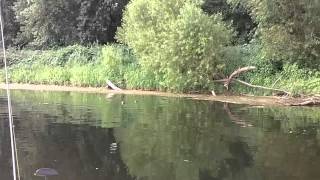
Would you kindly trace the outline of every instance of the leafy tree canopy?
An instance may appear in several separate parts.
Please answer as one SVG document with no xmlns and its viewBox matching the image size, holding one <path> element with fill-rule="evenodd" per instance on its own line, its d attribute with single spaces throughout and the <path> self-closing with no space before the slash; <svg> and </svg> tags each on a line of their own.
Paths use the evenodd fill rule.
<svg viewBox="0 0 320 180">
<path fill-rule="evenodd" d="M 269 59 L 276 61 L 289 62 L 295 62 L 305 67 L 316 68 L 316 69 L 320 68 L 320 10 L 320 1 L 316 0 L 227 0 L 234 5 L 240 4 L 245 6 L 251 13 L 258 25 L 257 35 L 260 41 L 261 41 L 263 57 Z"/>
<path fill-rule="evenodd" d="M 126 44 L 133 49 L 138 57 L 143 68 L 153 71 L 160 84 L 160 88 L 182 91 L 189 91 L 195 89 L 207 88 L 211 85 L 212 74 L 219 71 L 223 67 L 224 61 L 221 55 L 221 51 L 230 41 L 232 33 L 228 27 L 222 20 L 221 14 L 210 16 L 204 13 L 201 9 L 201 2 L 189 0 L 152 0 L 148 1 L 142 0 L 133 0 L 128 5 L 124 16 L 122 28 L 119 29 L 118 36 L 119 41 Z"/>
<path fill-rule="evenodd" d="M 14 5 L 15 14 L 18 22 L 21 24 L 20 32 L 17 37 L 16 44 L 22 46 L 28 43 L 32 45 L 43 47 L 58 45 L 65 45 L 77 43 L 79 42 L 84 44 L 93 43 L 105 43 L 114 41 L 114 37 L 116 29 L 120 24 L 122 15 L 122 10 L 129 0 L 28 0 L 17 0 Z"/>
</svg>

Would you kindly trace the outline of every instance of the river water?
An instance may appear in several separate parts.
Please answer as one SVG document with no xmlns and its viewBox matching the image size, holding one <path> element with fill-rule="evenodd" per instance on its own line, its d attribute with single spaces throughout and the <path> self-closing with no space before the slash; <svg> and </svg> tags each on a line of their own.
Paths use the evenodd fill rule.
<svg viewBox="0 0 320 180">
<path fill-rule="evenodd" d="M 50 92 L 12 91 L 13 107 L 18 153 L 22 180 L 39 180 L 44 178 L 34 176 L 35 169 L 47 167 L 57 169 L 59 176 L 47 178 L 51 180 L 203 180 L 320 180 L 320 108 L 264 107 L 256 107 L 245 105 L 238 105 L 184 98 L 173 98 L 137 95 L 90 94 L 70 92 Z M 0 91 L 0 180 L 11 180 L 11 155 L 5 91 Z"/>
</svg>

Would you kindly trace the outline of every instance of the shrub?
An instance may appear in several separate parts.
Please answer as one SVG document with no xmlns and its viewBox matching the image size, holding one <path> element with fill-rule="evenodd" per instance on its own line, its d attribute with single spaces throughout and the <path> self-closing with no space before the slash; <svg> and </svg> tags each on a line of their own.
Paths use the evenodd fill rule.
<svg viewBox="0 0 320 180">
<path fill-rule="evenodd" d="M 228 0 L 235 8 L 243 5 L 247 10 L 251 12 L 251 15 L 255 20 L 258 25 L 256 31 L 256 38 L 259 39 L 262 49 L 261 53 L 264 59 L 281 62 L 282 63 L 295 63 L 304 68 L 311 68 L 316 70 L 320 68 L 320 63 L 319 59 L 320 55 L 320 41 L 319 37 L 320 31 L 320 10 L 319 12 L 320 2 L 316 0 L 309 1 L 303 0 Z"/>
<path fill-rule="evenodd" d="M 117 36 L 119 41 L 126 44 L 133 49 L 138 58 L 142 68 L 154 72 L 153 79 L 159 82 L 161 88 L 176 91 L 187 91 L 203 89 L 208 89 L 212 83 L 211 79 L 213 74 L 221 70 L 224 65 L 224 60 L 221 52 L 229 42 L 232 34 L 230 29 L 224 24 L 220 15 L 209 16 L 202 11 L 199 2 L 182 0 L 152 0 L 148 1 L 140 0 L 133 0 L 128 5 L 124 16 L 122 28 L 119 29 Z"/>
<path fill-rule="evenodd" d="M 74 66 L 70 69 L 71 75 L 70 81 L 71 85 L 78 86 L 98 86 L 95 81 L 94 66 L 91 64 L 87 64 L 89 65 L 76 65 Z"/>
<path fill-rule="evenodd" d="M 34 72 L 30 69 L 25 67 L 22 67 L 18 68 L 12 68 L 10 71 L 10 79 L 12 82 L 19 83 L 30 83 L 34 78 L 35 72 Z"/>
<path fill-rule="evenodd" d="M 141 68 L 142 67 L 136 64 L 128 68 L 124 75 L 124 78 L 126 82 L 126 87 L 129 89 L 133 89 L 152 90 L 161 89 L 160 86 L 159 82 L 155 79 L 154 72 Z"/>
<path fill-rule="evenodd" d="M 102 47 L 102 50 L 100 64 L 102 70 L 103 68 L 105 76 L 105 82 L 107 78 L 112 81 L 119 86 L 124 87 L 126 87 L 126 83 L 124 78 L 124 74 L 128 71 L 129 71 L 133 69 L 130 67 L 134 67 L 136 63 L 136 60 L 130 49 L 124 46 L 116 45 L 110 45 Z"/>
</svg>

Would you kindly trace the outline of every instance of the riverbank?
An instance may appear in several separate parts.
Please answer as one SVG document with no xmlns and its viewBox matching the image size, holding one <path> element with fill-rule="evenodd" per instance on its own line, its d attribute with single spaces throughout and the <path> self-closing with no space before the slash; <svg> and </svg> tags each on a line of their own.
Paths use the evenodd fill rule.
<svg viewBox="0 0 320 180">
<path fill-rule="evenodd" d="M 255 106 L 281 106 L 288 105 L 285 103 L 290 102 L 295 102 L 299 101 L 299 98 L 285 98 L 273 96 L 222 96 L 224 95 L 215 96 L 199 94 L 186 94 L 170 93 L 154 91 L 130 90 L 126 90 L 118 91 L 110 90 L 106 88 L 81 87 L 62 86 L 50 85 L 43 85 L 21 84 L 10 84 L 9 86 L 11 90 L 21 90 L 44 91 L 49 91 L 72 92 L 94 93 L 103 94 L 117 94 L 140 95 L 151 95 L 169 97 L 174 97 L 189 98 L 197 100 L 203 100 L 224 102 L 228 103 L 241 104 L 245 104 Z M 6 84 L 0 84 L 0 89 L 6 89 Z"/>
<path fill-rule="evenodd" d="M 174 75 L 171 77 L 163 75 L 158 76 L 150 69 L 141 66 L 140 62 L 128 47 L 114 44 L 111 45 L 86 47 L 78 45 L 70 46 L 56 49 L 42 50 L 16 50 L 12 49 L 8 50 L 8 59 L 10 66 L 10 82 L 21 84 L 40 84 L 79 87 L 102 87 L 106 84 L 106 79 L 110 80 L 119 87 L 123 89 L 138 89 L 150 91 L 157 91 L 181 93 L 204 92 L 210 92 L 213 88 L 218 95 L 224 92 L 224 88 L 221 84 L 217 84 L 214 80 L 218 80 L 229 75 L 238 67 L 250 66 L 254 65 L 257 69 L 242 74 L 238 79 L 257 86 L 269 87 L 273 89 L 280 89 L 291 94 L 292 96 L 301 95 L 307 96 L 311 95 L 320 94 L 320 72 L 313 70 L 300 68 L 294 64 L 292 65 L 284 64 L 282 70 L 275 70 L 267 64 L 259 64 L 251 62 L 243 63 L 236 63 L 236 66 L 221 70 L 221 74 L 213 79 L 196 74 L 194 76 L 202 76 L 202 82 L 206 85 L 201 85 L 199 80 L 189 81 L 193 83 L 186 83 L 185 79 Z M 275 91 L 245 86 L 242 84 L 233 83 L 229 91 L 235 94 L 248 94 L 262 96 L 271 96 Z M 0 69 L 0 82 L 4 82 L 4 70 Z M 174 80 L 176 84 L 168 84 L 168 82 Z"/>
</svg>

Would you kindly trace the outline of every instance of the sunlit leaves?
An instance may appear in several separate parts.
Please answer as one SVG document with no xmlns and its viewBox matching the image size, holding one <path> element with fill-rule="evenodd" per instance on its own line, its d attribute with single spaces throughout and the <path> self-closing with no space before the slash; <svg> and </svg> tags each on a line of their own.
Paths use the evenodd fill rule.
<svg viewBox="0 0 320 180">
<path fill-rule="evenodd" d="M 208 16 L 201 10 L 199 1 L 173 0 L 154 0 L 150 1 L 134 0 L 128 6 L 123 21 L 123 27 L 119 29 L 118 34 L 119 41 L 126 44 L 134 50 L 138 57 L 142 66 L 154 72 L 155 76 L 165 81 L 160 82 L 162 88 L 175 91 L 188 91 L 198 89 L 205 89 L 209 87 L 211 83 L 211 75 L 219 70 L 218 65 L 223 63 L 220 52 L 229 43 L 232 34 L 228 27 L 222 21 L 221 15 Z"/>
<path fill-rule="evenodd" d="M 298 63 L 300 66 L 317 69 L 320 67 L 320 48 L 319 44 L 320 30 L 320 2 L 317 0 L 229 0 L 229 2 L 235 5 L 239 4 L 239 3 L 244 5 L 248 8 L 258 24 L 257 38 L 261 39 L 262 47 L 262 51 L 265 55 L 266 59 L 292 63 Z"/>
</svg>

